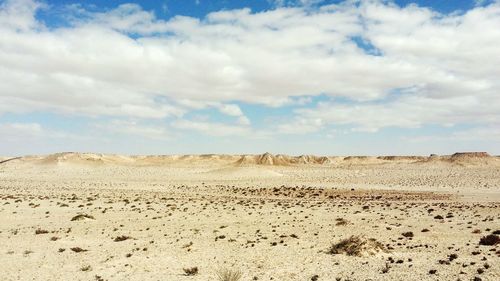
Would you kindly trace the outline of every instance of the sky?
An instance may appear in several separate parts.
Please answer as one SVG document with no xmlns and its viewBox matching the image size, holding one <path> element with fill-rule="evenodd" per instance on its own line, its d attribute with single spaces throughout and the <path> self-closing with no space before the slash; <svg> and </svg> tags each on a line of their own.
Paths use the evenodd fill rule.
<svg viewBox="0 0 500 281">
<path fill-rule="evenodd" d="M 367 1 L 273 0 L 202 0 L 124 1 L 0 0 L 0 155 L 13 156 L 70 151 L 125 154 L 282 153 L 294 155 L 408 155 L 449 154 L 459 151 L 484 151 L 500 155 L 500 1 L 477 0 Z"/>
</svg>

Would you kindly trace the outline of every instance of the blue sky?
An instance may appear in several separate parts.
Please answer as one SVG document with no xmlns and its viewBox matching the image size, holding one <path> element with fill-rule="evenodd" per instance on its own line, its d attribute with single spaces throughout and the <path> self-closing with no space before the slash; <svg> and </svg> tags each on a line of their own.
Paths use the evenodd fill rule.
<svg viewBox="0 0 500 281">
<path fill-rule="evenodd" d="M 447 154 L 459 151 L 485 151 L 500 155 L 500 48 L 500 1 L 316 1 L 312 0 L 254 1 L 57 1 L 7 0 L 0 4 L 0 155 L 43 154 L 64 151 L 80 151 L 133 154 L 242 153 L 271 153 L 334 155 L 360 155 Z"/>
</svg>

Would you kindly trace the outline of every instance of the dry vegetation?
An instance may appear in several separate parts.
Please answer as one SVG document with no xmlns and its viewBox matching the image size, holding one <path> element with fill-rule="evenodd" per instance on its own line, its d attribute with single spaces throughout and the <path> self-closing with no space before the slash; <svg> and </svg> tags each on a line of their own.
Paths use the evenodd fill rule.
<svg viewBox="0 0 500 281">
<path fill-rule="evenodd" d="M 363 237 L 355 236 L 351 236 L 350 238 L 344 239 L 337 243 L 332 244 L 332 246 L 328 249 L 327 253 L 332 254 L 344 254 L 350 256 L 356 256 L 360 257 L 368 255 L 373 255 L 379 252 L 386 250 L 382 244 L 372 237 L 368 239 Z"/>
<path fill-rule="evenodd" d="M 218 279 L 218 281 L 239 281 L 242 277 L 242 273 L 240 270 L 234 269 L 223 268 L 218 270 L 217 270 L 216 274 Z"/>
</svg>

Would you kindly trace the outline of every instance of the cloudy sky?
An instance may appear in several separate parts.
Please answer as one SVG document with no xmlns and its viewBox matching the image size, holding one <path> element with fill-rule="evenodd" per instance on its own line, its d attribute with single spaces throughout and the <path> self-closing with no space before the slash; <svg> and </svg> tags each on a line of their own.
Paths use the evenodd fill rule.
<svg viewBox="0 0 500 281">
<path fill-rule="evenodd" d="M 272 153 L 338 155 L 360 155 L 445 154 L 457 151 L 485 151 L 500 155 L 500 1 L 412 1 L 226 0 L 102 1 L 0 0 L 0 155 L 42 154 L 63 151 L 82 151 L 131 154 L 228 153 Z"/>
</svg>

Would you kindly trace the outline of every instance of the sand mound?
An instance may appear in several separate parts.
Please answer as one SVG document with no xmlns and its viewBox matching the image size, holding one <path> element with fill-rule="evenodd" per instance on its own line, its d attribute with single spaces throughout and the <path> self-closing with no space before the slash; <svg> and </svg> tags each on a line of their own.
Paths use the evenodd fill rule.
<svg viewBox="0 0 500 281">
<path fill-rule="evenodd" d="M 328 157 L 322 157 L 310 155 L 302 155 L 297 157 L 279 154 L 275 155 L 269 153 L 265 153 L 261 155 L 245 155 L 241 156 L 241 158 L 237 160 L 235 164 L 240 166 L 243 165 L 271 165 L 284 166 L 300 164 L 326 164 L 331 162 Z"/>
<path fill-rule="evenodd" d="M 346 156 L 348 157 L 344 157 L 342 162 L 341 163 L 341 164 L 348 165 L 363 165 L 380 164 L 385 162 L 385 161 L 376 157 L 368 156 Z"/>
<path fill-rule="evenodd" d="M 193 165 L 206 167 L 221 166 L 253 166 L 257 165 L 270 166 L 326 165 L 325 164 L 345 166 L 368 165 L 399 163 L 411 163 L 445 165 L 476 166 L 487 165 L 500 166 L 500 158 L 491 156 L 485 152 L 462 152 L 444 156 L 432 155 L 428 157 L 416 156 L 362 156 L 330 157 L 309 155 L 293 156 L 278 154 L 265 153 L 260 155 L 225 155 L 213 154 L 191 155 L 158 155 L 136 156 L 127 156 L 108 154 L 85 153 L 69 152 L 65 152 L 42 156 L 30 156 L 10 158 L 0 158 L 0 164 L 10 165 L 11 164 L 30 164 L 61 165 L 68 166 L 72 164 L 89 166 L 114 165 L 159 166 L 173 166 L 184 167 Z"/>
<path fill-rule="evenodd" d="M 351 236 L 351 237 L 340 241 L 340 242 L 332 244 L 332 246 L 328 249 L 327 253 L 332 254 L 344 254 L 350 256 L 355 256 L 362 257 L 367 256 L 374 255 L 378 253 L 387 251 L 383 245 L 383 244 L 372 238 L 367 238 L 360 236 Z"/>
<path fill-rule="evenodd" d="M 204 154 L 202 155 L 159 155 L 139 156 L 135 156 L 136 161 L 138 165 L 150 166 L 161 165 L 171 165 L 178 164 L 183 165 L 202 164 L 228 164 L 237 160 L 239 156 L 228 155 L 208 154 Z"/>
<path fill-rule="evenodd" d="M 419 162 L 422 163 L 440 163 L 464 166 L 470 166 L 493 165 L 500 165 L 500 161 L 495 157 L 490 156 L 487 152 L 458 152 L 451 155 L 438 156 L 433 154 L 426 159 Z"/>
<path fill-rule="evenodd" d="M 458 152 L 451 155 L 451 159 L 465 159 L 484 158 L 490 158 L 491 156 L 486 152 Z"/>
<path fill-rule="evenodd" d="M 128 156 L 87 153 L 63 152 L 41 157 L 37 159 L 39 163 L 44 164 L 82 164 L 87 165 L 112 164 L 122 164 L 133 163 L 134 159 Z M 27 160 L 30 158 L 24 158 Z"/>
<path fill-rule="evenodd" d="M 101 160 L 99 155 L 97 154 L 73 153 L 75 152 L 62 152 L 64 153 L 59 153 L 53 154 L 43 157 L 42 157 L 40 162 L 42 162 L 46 164 L 51 164 L 63 162 L 68 162 L 82 160 L 86 161 L 84 160 L 95 162 L 100 162 Z"/>
<path fill-rule="evenodd" d="M 135 161 L 137 165 L 146 166 L 159 166 L 171 163 L 178 160 L 179 156 L 173 155 L 149 155 L 145 156 L 134 156 Z"/>
<path fill-rule="evenodd" d="M 269 153 L 265 153 L 261 155 L 245 155 L 241 156 L 241 158 L 237 160 L 235 164 L 238 165 L 290 165 L 291 163 L 290 158 L 289 156 L 281 155 L 273 155 Z"/>
<path fill-rule="evenodd" d="M 309 155 L 302 155 L 294 159 L 298 162 L 295 163 L 304 164 L 328 164 L 332 162 L 328 157 L 323 156 L 317 157 L 319 156 Z"/>
<path fill-rule="evenodd" d="M 257 164 L 260 165 L 287 165 L 291 164 L 290 161 L 290 157 L 283 155 L 276 155 L 276 156 L 269 153 L 267 153 L 257 156 Z"/>
<path fill-rule="evenodd" d="M 427 157 L 421 156 L 378 156 L 377 159 L 389 161 L 405 162 L 409 162 L 422 161 L 427 159 Z"/>
</svg>

